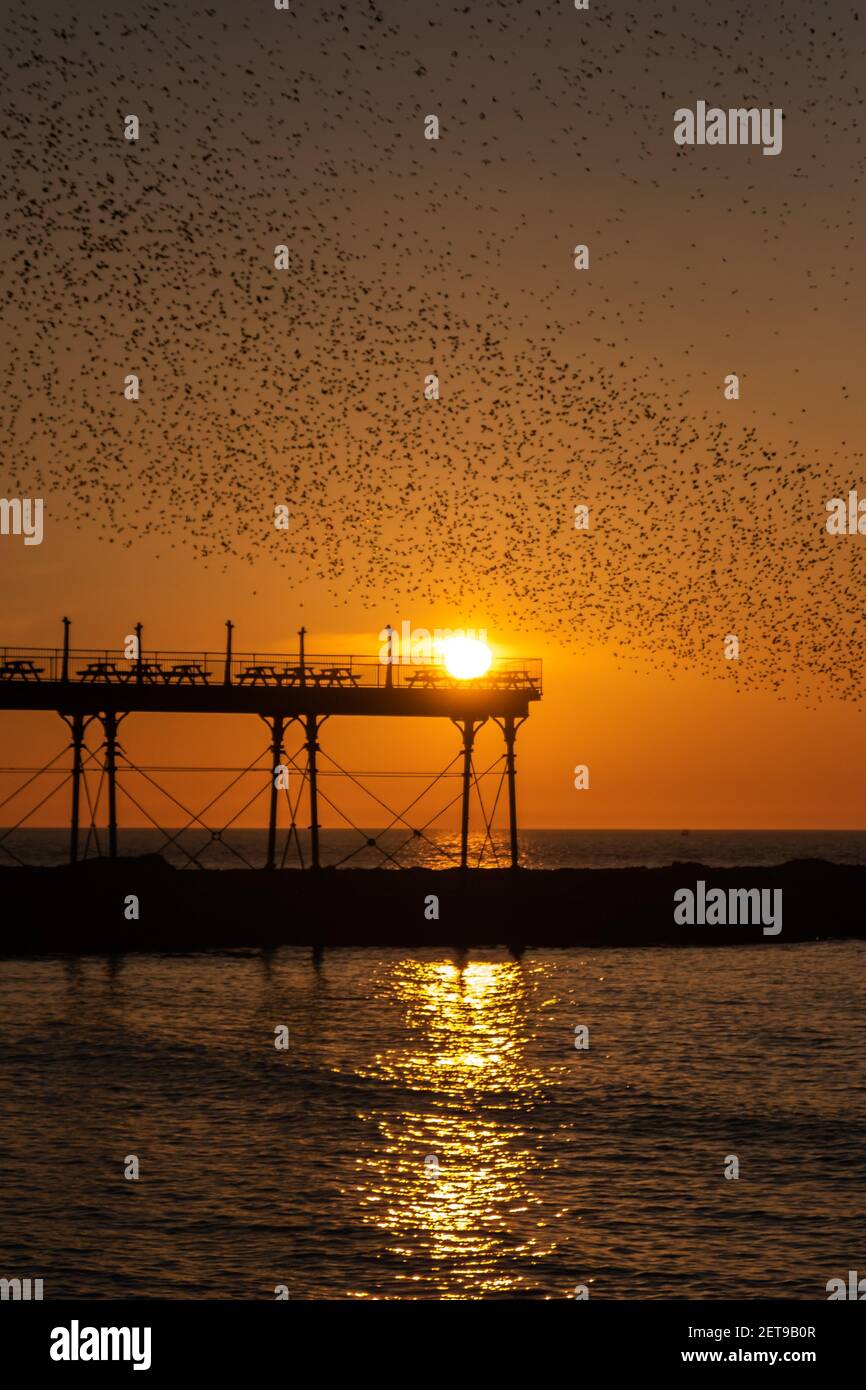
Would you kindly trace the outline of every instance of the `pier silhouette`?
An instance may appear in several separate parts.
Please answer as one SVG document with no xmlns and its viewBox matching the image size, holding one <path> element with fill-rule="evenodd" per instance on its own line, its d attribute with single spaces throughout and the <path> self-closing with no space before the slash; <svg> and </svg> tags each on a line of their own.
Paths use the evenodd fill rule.
<svg viewBox="0 0 866 1390">
<path fill-rule="evenodd" d="M 505 739 L 500 778 L 507 786 L 510 864 L 519 867 L 515 743 L 518 729 L 542 694 L 542 662 L 536 658 L 497 658 L 480 678 L 457 679 L 439 662 L 419 663 L 361 655 L 307 654 L 301 628 L 298 654 L 233 651 L 234 624 L 227 622 L 225 647 L 219 651 L 145 650 L 141 623 L 135 626 L 134 655 L 120 654 L 117 650 L 72 648 L 69 619 L 63 618 L 64 638 L 62 648 L 0 647 L 0 711 L 54 711 L 66 722 L 72 738 L 69 862 L 77 863 L 87 729 L 97 720 L 102 732 L 99 766 L 107 785 L 107 857 L 118 857 L 118 734 L 120 723 L 133 713 L 250 715 L 260 717 L 269 729 L 270 779 L 267 868 L 275 869 L 278 820 L 277 772 L 283 766 L 300 772 L 309 810 L 309 869 L 321 868 L 318 782 L 321 727 L 332 716 L 448 718 L 459 730 L 460 746 L 454 760 L 461 766 L 460 868 L 468 868 L 471 789 L 479 780 L 472 761 L 476 734 L 490 720 L 498 725 Z M 299 764 L 286 753 L 285 737 L 294 723 L 303 731 L 303 761 Z M 0 843 L 26 821 L 27 815 L 0 836 Z M 299 856 L 295 805 L 290 817 Z M 485 815 L 485 830 L 489 837 L 492 823 Z M 376 846 L 376 837 L 366 838 L 367 846 Z"/>
</svg>

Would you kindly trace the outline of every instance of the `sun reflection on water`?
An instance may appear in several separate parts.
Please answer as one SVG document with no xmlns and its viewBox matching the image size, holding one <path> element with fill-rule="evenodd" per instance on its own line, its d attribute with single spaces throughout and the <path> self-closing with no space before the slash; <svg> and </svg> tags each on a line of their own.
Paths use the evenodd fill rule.
<svg viewBox="0 0 866 1390">
<path fill-rule="evenodd" d="M 527 1062 L 526 1045 L 532 1028 L 531 981 L 521 965 L 511 960 L 476 960 L 461 967 L 451 961 L 402 960 L 389 965 L 381 980 L 384 992 L 403 1006 L 405 1044 L 382 1051 L 358 1074 L 385 1085 L 387 1101 L 363 1115 L 379 1136 L 360 1161 L 359 1200 L 364 1224 L 377 1228 L 385 1238 L 383 1254 L 404 1297 L 413 1293 L 453 1298 L 512 1292 L 531 1284 L 532 1264 L 555 1248 L 540 1201 L 533 1193 L 532 1179 L 540 1159 L 532 1132 L 531 1109 L 543 1102 L 546 1090 L 543 1074 Z M 525 1260 L 526 1276 L 514 1275 Z"/>
</svg>

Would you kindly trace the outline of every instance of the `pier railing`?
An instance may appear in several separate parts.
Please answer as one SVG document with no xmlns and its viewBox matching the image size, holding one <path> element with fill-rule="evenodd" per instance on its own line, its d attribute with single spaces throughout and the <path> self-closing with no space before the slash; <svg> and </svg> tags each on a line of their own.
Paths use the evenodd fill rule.
<svg viewBox="0 0 866 1390">
<path fill-rule="evenodd" d="M 117 649 L 82 648 L 65 651 L 61 648 L 0 646 L 0 682 L 14 681 L 205 686 L 229 685 L 247 687 L 402 689 L 428 690 L 453 688 L 504 691 L 542 692 L 542 664 L 539 658 L 495 658 L 484 676 L 460 680 L 449 673 L 442 659 L 423 664 L 395 658 L 392 662 L 368 655 L 307 653 L 303 662 L 288 652 L 235 652 L 227 662 L 225 651 L 142 650 L 140 657 L 129 658 Z"/>
</svg>

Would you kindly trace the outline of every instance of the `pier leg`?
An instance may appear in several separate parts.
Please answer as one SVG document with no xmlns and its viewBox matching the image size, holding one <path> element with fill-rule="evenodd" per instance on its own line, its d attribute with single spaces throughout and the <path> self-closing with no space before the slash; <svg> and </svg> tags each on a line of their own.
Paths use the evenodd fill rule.
<svg viewBox="0 0 866 1390">
<path fill-rule="evenodd" d="M 82 772 L 82 756 L 84 733 L 84 717 L 82 713 L 75 713 L 72 720 L 72 748 L 73 752 L 71 822 L 70 829 L 69 862 L 74 865 L 78 859 L 79 826 L 80 812 L 80 788 Z"/>
<path fill-rule="evenodd" d="M 118 720 L 114 711 L 108 711 L 103 716 L 103 723 L 105 734 L 105 768 L 108 785 L 108 852 L 111 859 L 117 858 L 117 815 L 116 792 L 116 757 Z"/>
<path fill-rule="evenodd" d="M 305 722 L 307 737 L 306 743 L 307 757 L 307 769 L 309 789 L 311 851 L 311 869 L 320 869 L 317 779 L 317 770 L 316 755 L 319 749 L 317 738 L 319 725 L 316 715 L 307 715 Z"/>
<path fill-rule="evenodd" d="M 513 715 L 506 715 L 503 727 L 506 746 L 506 765 L 508 790 L 511 868 L 519 867 L 519 854 L 517 830 L 516 788 L 515 744 L 516 734 L 515 719 Z"/>
<path fill-rule="evenodd" d="M 466 719 L 463 724 L 463 775 L 461 821 L 461 840 L 460 867 L 464 870 L 468 865 L 468 844 L 471 777 L 471 763 L 474 739 L 475 725 L 473 719 Z"/>
<path fill-rule="evenodd" d="M 272 723 L 271 764 L 271 778 L 266 869 L 273 870 L 275 866 L 278 796 L 276 784 L 276 772 L 283 754 L 283 743 L 284 721 L 283 716 L 277 714 Z"/>
</svg>

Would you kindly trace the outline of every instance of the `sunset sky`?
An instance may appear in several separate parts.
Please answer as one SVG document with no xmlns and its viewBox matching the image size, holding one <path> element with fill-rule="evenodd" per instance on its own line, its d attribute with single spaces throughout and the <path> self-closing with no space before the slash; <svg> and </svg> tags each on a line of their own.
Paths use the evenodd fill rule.
<svg viewBox="0 0 866 1390">
<path fill-rule="evenodd" d="M 1 194 L 5 283 L 0 496 L 45 498 L 43 545 L 0 536 L 1 644 L 58 646 L 67 613 L 76 646 L 117 647 L 141 619 L 146 647 L 219 650 L 230 616 L 237 650 L 292 651 L 303 622 L 309 651 L 375 653 L 384 624 L 485 629 L 496 654 L 543 657 L 545 696 L 518 737 L 520 817 L 524 827 L 862 827 L 865 536 L 828 536 L 826 501 L 865 486 L 862 360 L 863 279 L 856 233 L 863 220 L 863 19 L 848 3 L 618 8 L 504 4 L 272 5 L 144 5 L 131 14 L 11 1 L 0 20 L 4 120 L 15 154 Z M 451 724 L 333 720 L 321 741 L 345 766 L 438 770 L 458 748 Z M 266 734 L 254 721 L 129 717 L 122 738 L 139 762 L 247 762 Z M 784 109 L 784 149 L 676 146 L 673 111 L 697 103 Z M 0 763 L 39 763 L 63 744 L 63 725 L 51 715 L 0 719 Z M 574 764 L 590 765 L 590 790 L 573 790 Z M 124 377 L 140 375 L 141 400 L 124 400 Z M 590 530 L 574 530 L 574 506 L 590 506 Z M 739 635 L 740 661 L 724 660 L 725 635 Z M 289 246 L 290 270 L 274 270 L 274 246 Z M 122 138 L 129 112 L 142 123 L 137 143 Z M 439 376 L 441 399 L 423 399 L 427 374 Z M 573 248 L 589 246 L 589 270 L 574 270 Z M 278 503 L 290 506 L 288 532 L 272 525 Z M 740 400 L 724 399 L 727 374 L 739 375 Z M 439 141 L 423 138 L 428 113 L 441 121 Z M 357 794 L 340 791 L 341 805 L 363 816 Z M 63 822 L 48 805 L 35 823 Z"/>
</svg>

